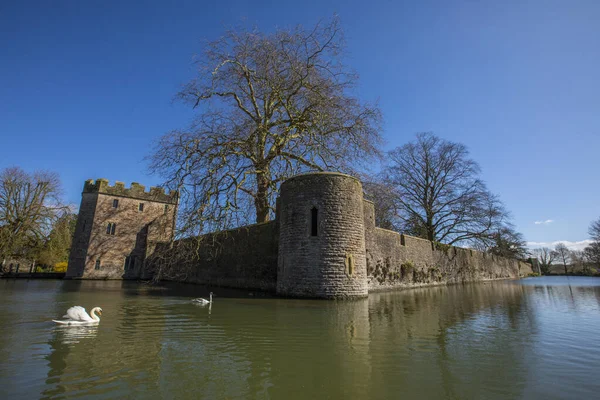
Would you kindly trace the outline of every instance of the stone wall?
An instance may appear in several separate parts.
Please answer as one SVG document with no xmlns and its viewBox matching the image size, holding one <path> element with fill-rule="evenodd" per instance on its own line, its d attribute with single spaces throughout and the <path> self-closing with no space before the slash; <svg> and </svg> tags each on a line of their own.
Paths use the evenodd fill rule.
<svg viewBox="0 0 600 400">
<path fill-rule="evenodd" d="M 531 273 L 531 265 L 515 260 L 423 240 L 375 227 L 374 203 L 364 200 L 360 181 L 354 177 L 338 173 L 311 173 L 292 177 L 282 184 L 278 201 L 275 221 L 210 234 L 197 238 L 176 241 L 171 249 L 167 245 L 172 237 L 177 199 L 177 193 L 165 194 L 161 189 L 151 188 L 148 193 L 143 186 L 135 183 L 128 189 L 118 182 L 111 187 L 106 180 L 86 181 L 66 277 L 96 279 L 147 279 L 153 276 L 160 279 L 245 289 L 271 291 L 283 296 L 325 298 L 365 297 L 372 291 L 488 280 L 517 278 Z M 116 224 L 116 231 L 109 233 L 110 224 Z"/>
<path fill-rule="evenodd" d="M 366 201 L 365 208 L 365 221 L 366 229 L 368 288 L 372 291 L 445 284 L 460 283 L 500 279 L 514 279 L 532 273 L 531 265 L 514 259 L 509 259 L 471 250 L 432 242 L 422 239 L 375 227 L 370 221 L 375 217 L 369 214 L 373 211 L 372 203 Z"/>
<path fill-rule="evenodd" d="M 28 273 L 35 273 L 35 260 L 19 258 L 8 258 L 0 261 L 0 276 L 4 275 L 10 275 Z"/>
<path fill-rule="evenodd" d="M 162 279 L 227 287 L 264 290 L 291 297 L 341 298 L 366 296 L 368 292 L 413 287 L 502 279 L 517 278 L 532 272 L 529 264 L 456 247 L 440 244 L 375 227 L 374 204 L 363 199 L 360 181 L 350 176 L 331 173 L 317 173 L 297 176 L 282 184 L 275 221 L 202 236 L 200 241 L 194 240 L 177 241 L 173 249 L 162 255 L 164 261 L 161 273 Z"/>
<path fill-rule="evenodd" d="M 279 258 L 277 280 L 277 293 L 283 296 L 329 298 L 364 297 L 368 295 L 366 283 L 365 238 L 362 185 L 359 180 L 351 176 L 337 173 L 311 173 L 292 177 L 281 185 L 279 204 L 280 229 Z"/>
<path fill-rule="evenodd" d="M 199 239 L 189 239 L 176 241 L 172 249 L 164 253 L 159 252 L 150 258 L 151 262 L 151 268 L 163 268 L 160 272 L 162 279 L 175 281 L 236 288 L 255 289 L 274 292 L 277 278 L 278 234 L 277 223 L 274 221 L 266 223 L 247 226 L 232 230 L 204 235 Z"/>
<path fill-rule="evenodd" d="M 88 249 L 92 233 L 93 222 L 97 203 L 98 193 L 83 192 L 80 205 L 69 257 L 67 275 L 68 278 L 83 277 L 88 259 Z"/>
<path fill-rule="evenodd" d="M 114 186 L 109 186 L 106 179 L 85 182 L 69 260 L 69 264 L 66 276 L 70 278 L 103 279 L 135 279 L 141 277 L 144 261 L 148 252 L 153 250 L 156 244 L 170 241 L 173 234 L 173 226 L 177 203 L 177 192 L 167 194 L 160 188 L 150 188 L 149 192 L 145 192 L 145 187 L 133 182 L 130 188 L 125 188 L 122 182 L 116 182 Z"/>
</svg>

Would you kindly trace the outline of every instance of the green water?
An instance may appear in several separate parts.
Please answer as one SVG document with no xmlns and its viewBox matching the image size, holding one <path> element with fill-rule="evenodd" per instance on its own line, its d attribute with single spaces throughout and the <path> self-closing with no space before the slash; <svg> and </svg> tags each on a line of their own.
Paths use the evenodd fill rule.
<svg viewBox="0 0 600 400">
<path fill-rule="evenodd" d="M 160 288 L 140 284 L 104 281 L 100 282 L 1 280 L 0 290 L 0 399 L 68 398 L 293 399 L 596 399 L 600 392 L 600 338 L 600 278 L 554 277 L 372 294 L 365 300 L 345 302 L 279 299 L 213 287 L 216 296 L 210 310 L 190 303 L 192 297 L 208 295 L 208 288 L 179 284 Z M 102 322 L 96 327 L 60 327 L 49 321 L 74 305 L 103 307 Z"/>
</svg>

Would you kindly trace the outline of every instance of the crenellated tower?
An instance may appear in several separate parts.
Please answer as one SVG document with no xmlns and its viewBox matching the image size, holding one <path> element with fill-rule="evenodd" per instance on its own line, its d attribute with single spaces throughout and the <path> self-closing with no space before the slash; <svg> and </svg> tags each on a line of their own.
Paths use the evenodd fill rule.
<svg viewBox="0 0 600 400">
<path fill-rule="evenodd" d="M 112 187 L 106 179 L 86 180 L 83 190 L 81 203 L 71 249 L 66 278 L 108 279 L 140 278 L 146 257 L 151 254 L 157 244 L 170 241 L 174 233 L 174 225 L 178 200 L 178 193 L 174 191 L 167 194 L 162 188 L 152 186 L 148 192 L 144 186 L 134 182 L 127 189 L 123 182 L 116 182 Z"/>
</svg>

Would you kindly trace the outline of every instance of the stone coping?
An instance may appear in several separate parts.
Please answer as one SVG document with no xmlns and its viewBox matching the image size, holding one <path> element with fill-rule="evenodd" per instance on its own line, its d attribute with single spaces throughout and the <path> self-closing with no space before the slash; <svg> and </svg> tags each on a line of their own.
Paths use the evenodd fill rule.
<svg viewBox="0 0 600 400">
<path fill-rule="evenodd" d="M 282 185 L 288 182 L 299 178 L 303 178 L 313 176 L 317 176 L 321 175 L 328 176 L 326 175 L 335 176 L 339 176 L 353 179 L 360 183 L 361 183 L 360 179 L 354 176 L 347 174 L 339 172 L 329 171 L 318 171 L 316 172 L 309 172 L 296 175 L 293 176 L 285 180 L 282 184 Z"/>
</svg>

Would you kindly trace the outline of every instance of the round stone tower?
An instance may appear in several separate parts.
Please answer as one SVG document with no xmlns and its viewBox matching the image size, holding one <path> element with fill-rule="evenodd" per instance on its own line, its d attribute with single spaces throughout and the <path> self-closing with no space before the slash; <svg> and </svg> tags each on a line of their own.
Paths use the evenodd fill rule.
<svg viewBox="0 0 600 400">
<path fill-rule="evenodd" d="M 278 295 L 296 297 L 331 298 L 367 297 L 368 293 L 367 282 L 362 185 L 359 180 L 351 176 L 339 173 L 322 172 L 299 175 L 286 180 L 281 186 L 278 213 L 280 221 L 280 228 L 277 285 Z"/>
</svg>

